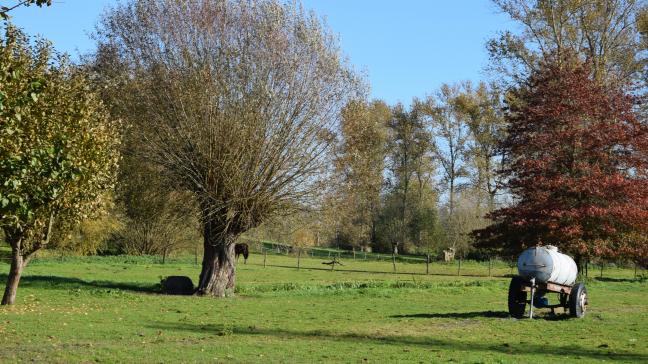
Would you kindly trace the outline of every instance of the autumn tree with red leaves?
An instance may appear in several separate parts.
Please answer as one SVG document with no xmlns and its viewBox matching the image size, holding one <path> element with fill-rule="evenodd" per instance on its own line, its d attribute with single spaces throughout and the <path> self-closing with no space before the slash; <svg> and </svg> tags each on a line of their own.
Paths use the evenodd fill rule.
<svg viewBox="0 0 648 364">
<path fill-rule="evenodd" d="M 502 172 L 514 201 L 512 205 L 495 211 L 489 216 L 495 222 L 489 227 L 475 232 L 480 246 L 495 249 L 502 256 L 516 256 L 526 247 L 545 244 L 555 245 L 566 252 L 575 255 L 578 261 L 582 257 L 624 258 L 642 262 L 648 255 L 648 127 L 639 120 L 634 110 L 637 104 L 636 99 L 619 91 L 606 88 L 593 81 L 588 66 L 566 66 L 562 63 L 562 67 L 555 64 L 548 64 L 530 77 L 527 84 L 516 90 L 507 110 L 508 127 L 507 136 L 500 145 L 508 160 L 507 167 Z"/>
</svg>

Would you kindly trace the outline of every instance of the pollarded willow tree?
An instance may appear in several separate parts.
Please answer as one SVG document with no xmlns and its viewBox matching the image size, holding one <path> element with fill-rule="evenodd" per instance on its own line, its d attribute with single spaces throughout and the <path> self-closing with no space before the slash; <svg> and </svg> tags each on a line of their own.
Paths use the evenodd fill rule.
<svg viewBox="0 0 648 364">
<path fill-rule="evenodd" d="M 335 36 L 313 15 L 306 15 L 298 4 L 284 5 L 274 0 L 139 0 L 120 5 L 107 12 L 100 25 L 98 58 L 110 84 L 117 85 L 124 118 L 131 122 L 140 136 L 150 158 L 161 165 L 178 188 L 191 191 L 199 207 L 204 236 L 204 253 L 197 294 L 219 296 L 228 295 L 235 285 L 234 241 L 240 234 L 258 225 L 274 213 L 308 201 L 319 172 L 327 160 L 326 155 L 341 108 L 351 97 L 358 97 L 359 82 L 342 57 Z"/>
<path fill-rule="evenodd" d="M 66 57 L 56 54 L 45 40 L 32 41 L 16 28 L 8 24 L 4 37 L 0 38 L 0 182 L 0 226 L 11 249 L 11 264 L 2 304 L 13 304 L 23 270 L 36 252 L 50 243 L 53 231 L 63 232 L 99 210 L 106 204 L 105 191 L 112 188 L 119 156 L 117 150 L 120 140 L 117 123 L 110 118 L 98 95 L 91 90 L 87 72 L 81 68 L 70 65 Z"/>
</svg>

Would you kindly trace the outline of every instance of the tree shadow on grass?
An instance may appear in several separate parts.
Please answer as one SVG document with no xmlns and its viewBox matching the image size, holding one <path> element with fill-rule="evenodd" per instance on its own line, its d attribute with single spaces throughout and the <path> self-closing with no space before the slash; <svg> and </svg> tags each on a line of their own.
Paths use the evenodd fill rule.
<svg viewBox="0 0 648 364">
<path fill-rule="evenodd" d="M 65 289 L 84 288 L 115 289 L 143 293 L 161 293 L 161 288 L 159 284 L 150 284 L 131 282 L 97 281 L 92 281 L 71 277 L 32 275 L 26 275 L 21 278 L 20 283 L 20 287 L 29 287 L 47 289 Z M 6 282 L 7 278 L 7 274 L 0 274 L 0 282 Z"/>
<path fill-rule="evenodd" d="M 510 316 L 508 312 L 502 311 L 478 311 L 474 312 L 460 312 L 438 313 L 423 313 L 415 314 L 393 315 L 389 318 L 454 318 L 461 319 L 478 318 L 482 317 L 487 318 L 509 318 Z"/>
<path fill-rule="evenodd" d="M 518 343 L 516 338 L 498 343 L 477 342 L 473 341 L 469 342 L 428 336 L 404 336 L 364 334 L 324 330 L 303 331 L 275 328 L 262 328 L 251 326 L 201 325 L 177 322 L 168 323 L 159 322 L 148 327 L 158 330 L 183 331 L 201 334 L 210 333 L 217 335 L 247 335 L 274 336 L 285 339 L 307 339 L 320 338 L 325 340 L 356 343 L 360 345 L 393 345 L 401 347 L 419 347 L 427 349 L 486 352 L 494 352 L 503 354 L 530 355 L 583 357 L 599 360 L 611 360 L 641 362 L 648 362 L 648 355 L 628 352 L 627 351 L 613 352 L 606 348 L 587 348 L 575 345 L 550 345 L 539 343 Z"/>
<path fill-rule="evenodd" d="M 626 283 L 640 283 L 645 281 L 645 279 L 639 278 L 641 277 L 635 278 L 622 278 L 602 277 L 594 277 L 594 280 L 604 282 Z"/>
<path fill-rule="evenodd" d="M 393 315 L 389 318 L 448 318 L 461 319 L 484 318 L 492 318 L 509 319 L 513 320 L 508 312 L 504 311 L 492 311 L 459 312 L 437 313 L 423 313 L 413 314 Z M 537 319 L 551 321 L 560 321 L 570 319 L 570 316 L 561 312 L 553 314 L 545 311 L 535 311 L 538 309 L 534 309 L 534 319 Z M 529 316 L 526 316 L 522 319 L 526 319 Z"/>
</svg>

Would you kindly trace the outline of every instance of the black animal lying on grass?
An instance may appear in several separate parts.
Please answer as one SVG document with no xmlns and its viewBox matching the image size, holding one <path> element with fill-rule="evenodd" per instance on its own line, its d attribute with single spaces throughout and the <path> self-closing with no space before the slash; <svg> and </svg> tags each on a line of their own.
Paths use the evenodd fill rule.
<svg viewBox="0 0 648 364">
<path fill-rule="evenodd" d="M 164 293 L 174 295 L 192 295 L 194 292 L 194 286 L 192 281 L 189 277 L 183 276 L 170 276 L 165 278 L 161 282 L 162 287 Z"/>
<path fill-rule="evenodd" d="M 239 255 L 243 254 L 244 260 L 244 264 L 246 264 L 249 254 L 249 249 L 247 244 L 243 243 L 236 243 L 235 246 L 235 258 L 238 262 Z"/>
</svg>

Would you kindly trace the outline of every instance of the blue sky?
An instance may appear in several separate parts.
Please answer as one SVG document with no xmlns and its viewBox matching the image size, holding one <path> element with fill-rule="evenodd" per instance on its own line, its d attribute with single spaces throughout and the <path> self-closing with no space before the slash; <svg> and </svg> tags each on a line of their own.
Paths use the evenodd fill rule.
<svg viewBox="0 0 648 364">
<path fill-rule="evenodd" d="M 400 101 L 408 104 L 414 96 L 423 97 L 434 92 L 443 82 L 452 83 L 464 80 L 478 81 L 488 77 L 483 71 L 488 59 L 484 43 L 498 31 L 511 28 L 512 24 L 506 16 L 498 13 L 488 0 L 302 0 L 305 8 L 314 10 L 317 14 L 325 18 L 333 32 L 339 35 L 342 49 L 356 68 L 365 71 L 369 78 L 372 98 L 380 98 L 392 104 Z M 12 13 L 14 23 L 25 29 L 29 34 L 41 34 L 52 41 L 57 49 L 75 55 L 93 50 L 93 42 L 89 37 L 102 10 L 117 1 L 113 0 L 55 0 L 51 8 L 32 7 L 16 9 Z M 0 5 L 13 4 L 18 0 L 0 0 Z"/>
</svg>

